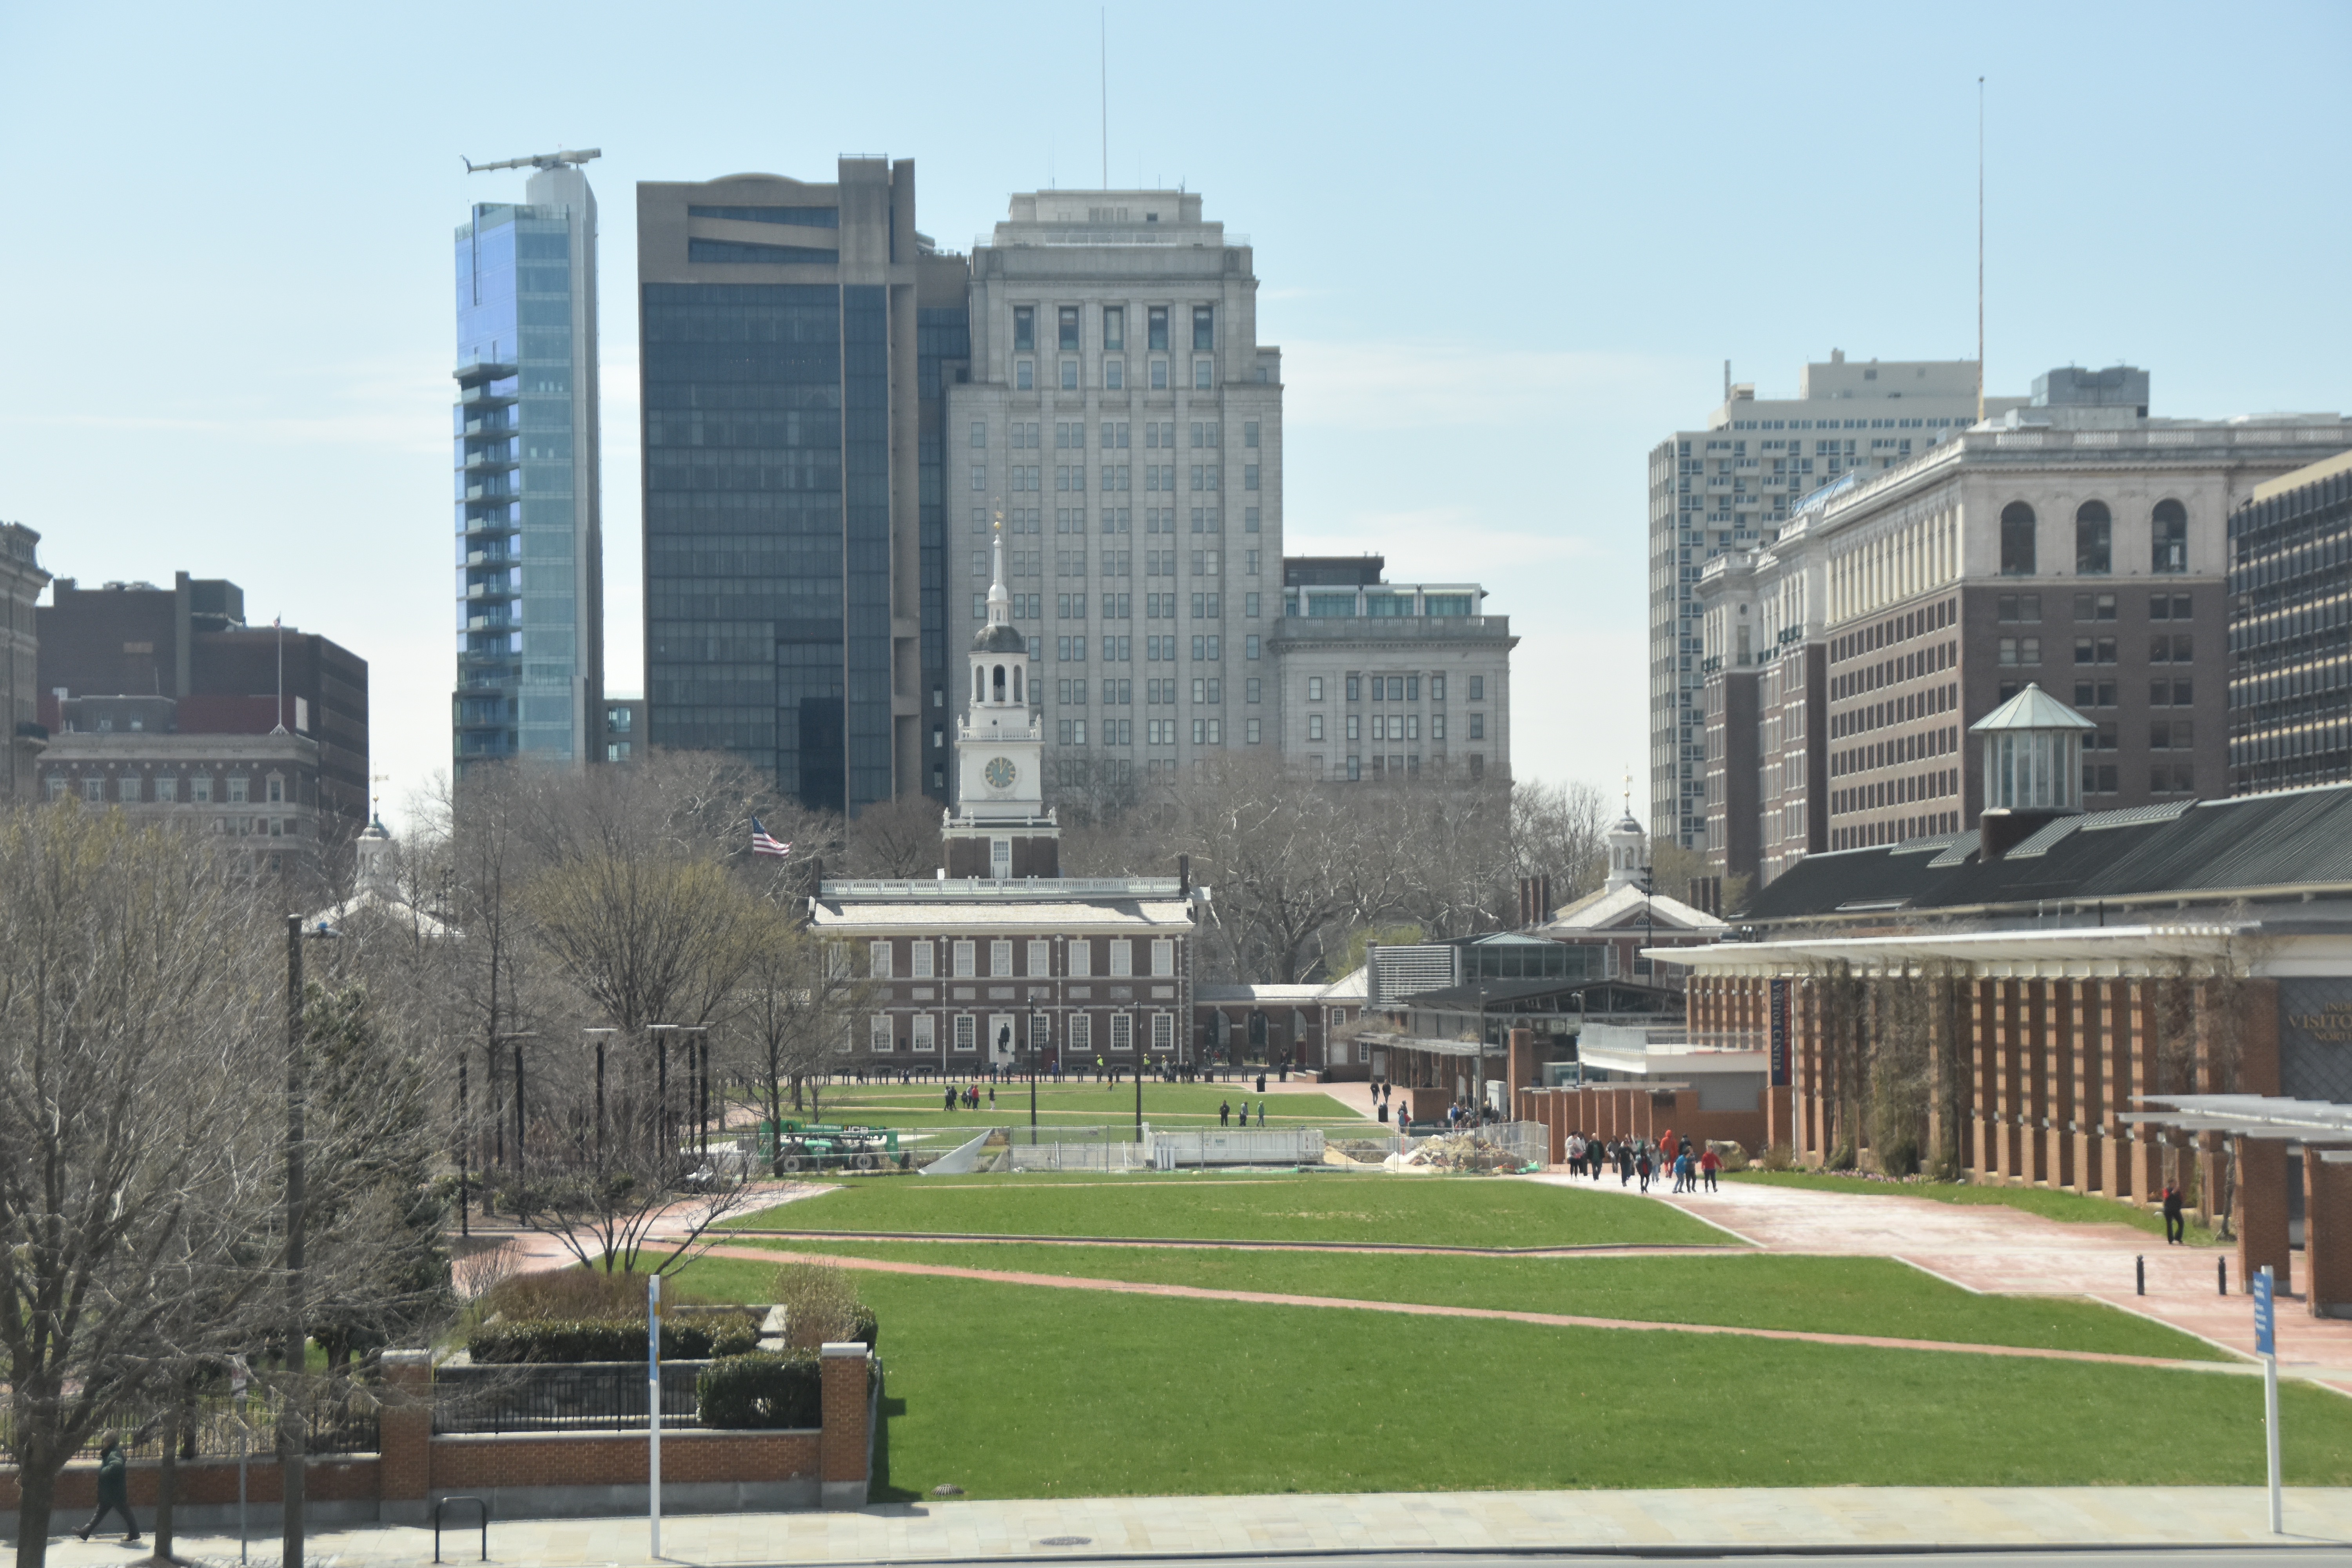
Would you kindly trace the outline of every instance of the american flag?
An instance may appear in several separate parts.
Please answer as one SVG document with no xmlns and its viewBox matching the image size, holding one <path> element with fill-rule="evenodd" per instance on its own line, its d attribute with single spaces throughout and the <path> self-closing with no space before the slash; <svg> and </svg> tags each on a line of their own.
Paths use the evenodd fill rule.
<svg viewBox="0 0 2352 1568">
<path fill-rule="evenodd" d="M 756 816 L 752 819 L 751 850 L 755 854 L 787 857 L 792 847 L 789 843 L 781 842 L 769 834 L 761 821 Z"/>
</svg>

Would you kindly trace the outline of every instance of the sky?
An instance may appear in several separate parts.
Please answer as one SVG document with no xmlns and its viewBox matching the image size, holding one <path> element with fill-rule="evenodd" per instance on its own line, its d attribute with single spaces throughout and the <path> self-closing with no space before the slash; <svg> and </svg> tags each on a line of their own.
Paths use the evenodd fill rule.
<svg viewBox="0 0 2352 1568">
<path fill-rule="evenodd" d="M 446 763 L 453 665 L 451 235 L 472 202 L 520 200 L 524 174 L 465 174 L 475 162 L 585 146 L 600 205 L 608 687 L 642 689 L 634 184 L 759 171 L 826 182 L 844 151 L 916 159 L 919 227 L 955 250 L 987 232 L 1019 189 L 1110 184 L 1183 185 L 1255 247 L 1260 338 L 1285 352 L 1286 550 L 1386 554 L 1391 579 L 1480 580 L 1514 628 L 1515 773 L 1608 790 L 1645 767 L 1645 457 L 1719 403 L 1725 361 L 1763 397 L 1790 396 L 1808 359 L 1966 359 L 1975 351 L 1978 77 L 1986 79 L 1988 386 L 2015 394 L 2055 364 L 2147 367 L 2159 416 L 2352 408 L 2344 73 L 2352 61 L 2352 5 L 1073 5 L 376 6 L 8 4 L 0 19 L 0 517 L 37 530 L 46 567 L 85 583 L 223 575 L 244 585 L 248 619 L 324 633 L 370 661 L 373 767 L 394 826 Z"/>
</svg>

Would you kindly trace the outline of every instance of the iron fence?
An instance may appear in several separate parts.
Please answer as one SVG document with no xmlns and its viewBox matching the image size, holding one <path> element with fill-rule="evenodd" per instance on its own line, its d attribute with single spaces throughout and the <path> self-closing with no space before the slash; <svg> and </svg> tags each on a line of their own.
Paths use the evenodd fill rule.
<svg viewBox="0 0 2352 1568">
<path fill-rule="evenodd" d="M 648 1430 L 648 1376 L 644 1362 L 491 1365 L 445 1364 L 435 1372 L 434 1432 L 438 1436 L 540 1432 L 623 1432 Z M 709 1360 L 680 1361 L 661 1363 L 661 1412 L 665 1429 L 699 1427 L 696 1384 Z"/>
<path fill-rule="evenodd" d="M 238 1453 L 268 1456 L 276 1452 L 280 1401 L 278 1393 L 256 1387 L 244 1396 L 212 1391 L 197 1394 L 182 1409 L 177 1452 L 183 1459 L 235 1458 Z M 380 1439 L 380 1390 L 370 1384 L 343 1384 L 308 1392 L 303 1400 L 308 1433 L 306 1450 L 314 1456 L 376 1453 Z M 110 1411 L 73 1458 L 94 1462 L 110 1438 L 121 1442 L 128 1458 L 159 1460 L 163 1453 L 166 1404 L 160 1400 Z M 0 1403 L 0 1447 L 13 1443 L 13 1411 Z"/>
</svg>

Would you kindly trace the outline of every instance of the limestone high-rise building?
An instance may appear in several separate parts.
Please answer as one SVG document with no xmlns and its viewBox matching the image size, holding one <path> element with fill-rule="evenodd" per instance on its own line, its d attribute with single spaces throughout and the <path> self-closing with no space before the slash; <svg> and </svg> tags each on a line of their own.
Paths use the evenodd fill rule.
<svg viewBox="0 0 2352 1568">
<path fill-rule="evenodd" d="M 1964 429 L 1979 416 L 1977 362 L 1858 362 L 1833 349 L 1830 360 L 1807 364 L 1794 400 L 1758 400 L 1753 384 L 1726 383 L 1725 400 L 1700 429 L 1680 431 L 1652 449 L 1648 468 L 1650 832 L 1654 842 L 1701 849 L 1706 834 L 1701 623 L 1695 591 L 1706 563 L 1715 557 L 1770 543 L 1802 498 L 1851 472 L 1885 470 Z M 1984 399 L 1984 412 L 1996 416 L 2026 400 L 2012 396 Z"/>
<path fill-rule="evenodd" d="M 986 622 L 992 530 L 1003 515 L 1011 620 L 1034 653 L 1048 798 L 1121 799 L 1147 783 L 1175 780 L 1203 761 L 1276 745 L 1278 689 L 1267 644 L 1282 616 L 1281 376 L 1279 350 L 1257 342 L 1254 253 L 1246 239 L 1203 217 L 1201 195 L 1179 191 L 1048 191 L 1014 195 L 1007 219 L 975 245 L 971 262 L 969 381 L 948 386 L 945 563 L 950 634 L 961 645 Z M 926 709 L 927 757 L 950 743 L 944 714 Z"/>
</svg>

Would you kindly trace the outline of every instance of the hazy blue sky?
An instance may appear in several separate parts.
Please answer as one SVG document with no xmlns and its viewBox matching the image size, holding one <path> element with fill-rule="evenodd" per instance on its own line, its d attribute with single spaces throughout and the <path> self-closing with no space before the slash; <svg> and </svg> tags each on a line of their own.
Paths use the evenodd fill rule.
<svg viewBox="0 0 2352 1568">
<path fill-rule="evenodd" d="M 2168 416 L 2352 406 L 2344 82 L 2352 54 L 2348 5 L 1311 5 L 1108 6 L 1110 181 L 1184 184 L 1256 247 L 1262 338 L 1286 351 L 1289 549 L 1385 552 L 1394 577 L 1482 578 L 1516 630 L 1517 770 L 1616 787 L 1644 759 L 1643 461 L 1649 446 L 1717 402 L 1724 358 L 1764 395 L 1790 395 L 1809 357 L 1965 358 L 1974 348 L 1976 77 L 1990 77 L 1990 384 L 2014 393 L 2052 364 L 2140 363 Z M 470 201 L 520 199 L 521 174 L 466 177 L 459 162 L 590 145 L 603 218 L 608 666 L 615 690 L 641 680 L 633 184 L 762 170 L 824 181 L 844 150 L 917 158 L 920 226 L 954 249 L 988 229 L 1012 190 L 1100 183 L 1096 5 L 31 5 L 0 4 L 0 515 L 39 530 L 47 567 L 85 581 L 223 574 L 245 585 L 248 615 L 327 633 L 371 660 L 373 752 L 388 809 L 446 765 L 452 638 L 450 236 Z"/>
</svg>

